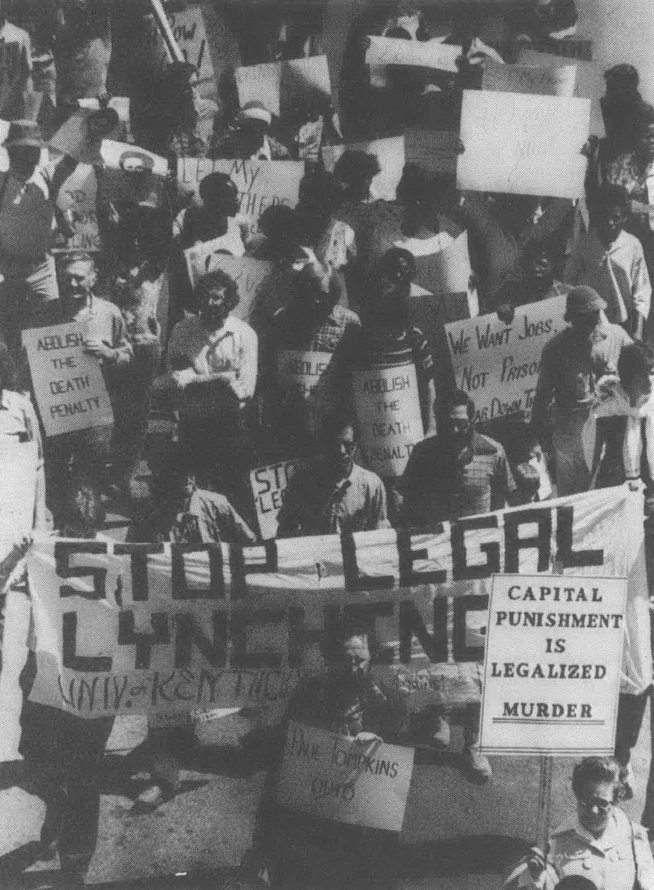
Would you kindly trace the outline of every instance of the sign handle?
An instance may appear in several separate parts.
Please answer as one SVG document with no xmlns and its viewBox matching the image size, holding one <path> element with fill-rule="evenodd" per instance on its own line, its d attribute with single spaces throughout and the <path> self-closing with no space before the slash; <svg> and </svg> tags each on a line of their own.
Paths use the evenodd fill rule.
<svg viewBox="0 0 654 890">
<path fill-rule="evenodd" d="M 549 843 L 549 839 L 551 808 L 551 793 L 553 769 L 553 758 L 550 756 L 541 756 L 540 761 L 540 773 L 537 818 L 537 835 L 536 844 L 546 855 Z"/>
<path fill-rule="evenodd" d="M 150 0 L 153 14 L 169 54 L 172 61 L 179 62 L 185 61 L 184 55 L 174 37 L 173 32 L 162 4 L 160 0 Z"/>
</svg>

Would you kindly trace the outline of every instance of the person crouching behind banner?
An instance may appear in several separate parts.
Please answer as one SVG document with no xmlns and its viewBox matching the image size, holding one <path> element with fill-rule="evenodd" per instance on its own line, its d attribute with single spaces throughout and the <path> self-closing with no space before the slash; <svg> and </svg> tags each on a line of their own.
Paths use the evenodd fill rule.
<svg viewBox="0 0 654 890">
<path fill-rule="evenodd" d="M 610 757 L 587 757 L 574 767 L 572 781 L 572 789 L 576 799 L 577 811 L 552 833 L 548 855 L 533 847 L 528 856 L 509 875 L 505 883 L 505 890 L 525 889 L 554 890 L 556 878 L 563 879 L 580 875 L 592 881 L 599 890 L 652 890 L 654 886 L 654 861 L 645 828 L 629 820 L 617 804 L 622 798 L 621 771 L 619 764 Z"/>
<path fill-rule="evenodd" d="M 313 886 L 312 876 L 320 875 L 321 886 L 351 887 L 355 890 L 371 887 L 392 887 L 398 869 L 398 835 L 392 832 L 328 821 L 279 806 L 276 802 L 276 791 L 289 721 L 293 721 L 355 739 L 364 753 L 375 740 L 401 744 L 405 738 L 407 724 L 405 710 L 401 701 L 379 686 L 370 674 L 371 656 L 368 633 L 364 627 L 340 621 L 326 636 L 321 647 L 326 666 L 324 672 L 301 683 L 290 700 L 271 758 L 271 765 L 259 810 L 251 854 L 246 855 L 244 865 L 268 885 Z"/>
<path fill-rule="evenodd" d="M 246 473 L 255 464 L 252 441 L 248 431 L 249 409 L 257 381 L 258 347 L 257 335 L 247 323 L 230 315 L 239 302 L 237 283 L 223 271 L 217 270 L 201 278 L 197 285 L 196 296 L 200 311 L 198 316 L 189 316 L 176 324 L 169 340 L 167 355 L 168 372 L 163 382 L 175 399 L 180 419 L 180 443 L 185 469 L 213 483 L 212 487 L 229 495 L 241 512 L 247 509 L 252 497 L 246 486 Z"/>
<path fill-rule="evenodd" d="M 296 472 L 291 479 L 278 518 L 278 537 L 350 533 L 388 528 L 386 493 L 382 480 L 374 473 L 353 463 L 356 444 L 354 420 L 348 415 L 341 414 L 328 417 L 322 428 L 322 453 L 318 458 Z"/>
<path fill-rule="evenodd" d="M 474 427 L 475 405 L 468 395 L 459 389 L 446 393 L 440 404 L 435 404 L 438 434 L 417 443 L 411 455 L 400 484 L 400 493 L 403 497 L 402 520 L 405 525 L 416 528 L 432 528 L 438 523 L 486 513 L 502 509 L 515 500 L 516 486 L 503 448 L 497 441 L 476 432 Z M 492 772 L 488 759 L 480 753 L 478 746 L 480 708 L 477 703 L 465 707 L 463 765 L 469 777 L 480 784 L 490 780 Z M 445 748 L 449 746 L 449 727 L 445 719 L 438 719 L 431 743 L 436 747 Z"/>
<path fill-rule="evenodd" d="M 42 858 L 51 858 L 57 845 L 66 888 L 83 887 L 85 875 L 96 848 L 100 810 L 99 782 L 102 756 L 114 722 L 114 716 L 84 719 L 57 709 L 30 702 L 28 698 L 35 676 L 35 657 L 31 654 L 20 680 L 25 696 L 21 721 L 23 731 L 20 749 L 31 777 L 29 788 L 46 803 L 46 816 L 41 830 Z M 104 511 L 98 492 L 81 480 L 68 489 L 62 507 L 59 537 L 95 539 L 104 522 Z M 25 569 L 17 582 L 29 597 L 28 575 Z"/>
</svg>

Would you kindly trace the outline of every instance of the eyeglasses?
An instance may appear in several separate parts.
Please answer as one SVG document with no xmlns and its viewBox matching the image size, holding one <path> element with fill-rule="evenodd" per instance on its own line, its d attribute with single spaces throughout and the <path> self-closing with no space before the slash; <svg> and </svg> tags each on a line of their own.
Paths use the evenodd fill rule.
<svg viewBox="0 0 654 890">
<path fill-rule="evenodd" d="M 602 814 L 608 814 L 613 807 L 614 806 L 613 801 L 608 801 L 604 799 L 595 797 L 587 798 L 578 797 L 578 801 L 583 809 L 589 812 L 596 810 Z"/>
</svg>

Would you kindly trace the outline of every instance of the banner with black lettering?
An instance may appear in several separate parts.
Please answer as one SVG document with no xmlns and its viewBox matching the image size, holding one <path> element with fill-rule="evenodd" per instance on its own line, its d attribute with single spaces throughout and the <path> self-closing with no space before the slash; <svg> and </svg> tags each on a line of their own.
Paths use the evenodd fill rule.
<svg viewBox="0 0 654 890">
<path fill-rule="evenodd" d="M 491 577 L 494 573 L 561 574 L 575 578 L 628 577 L 622 690 L 637 693 L 651 683 L 649 605 L 644 563 L 642 496 L 622 486 L 464 519 L 421 534 L 393 530 L 270 541 L 259 547 L 128 544 L 37 538 L 28 559 L 37 643 L 37 675 L 31 699 L 89 718 L 109 714 L 172 713 L 226 706 L 259 708 L 273 717 L 282 712 L 293 689 L 303 677 L 322 671 L 320 640 L 341 616 L 367 622 L 380 656 L 373 668 L 379 683 L 406 697 L 409 710 L 418 711 L 435 704 L 457 705 L 480 700 L 484 635 Z M 577 609 L 572 598 L 567 613 L 571 622 Z"/>
</svg>

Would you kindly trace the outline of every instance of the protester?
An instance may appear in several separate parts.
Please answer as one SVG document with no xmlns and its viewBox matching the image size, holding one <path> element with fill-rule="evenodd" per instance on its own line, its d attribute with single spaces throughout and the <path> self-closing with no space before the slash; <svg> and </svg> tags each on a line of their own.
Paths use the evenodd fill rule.
<svg viewBox="0 0 654 890">
<path fill-rule="evenodd" d="M 571 288 L 555 278 L 552 248 L 548 244 L 535 241 L 531 243 L 523 252 L 517 274 L 508 279 L 493 295 L 492 303 L 496 310 L 499 318 L 508 325 L 513 321 L 516 308 L 543 300 L 566 295 Z"/>
<path fill-rule="evenodd" d="M 509 16 L 509 26 L 516 38 L 529 43 L 546 40 L 557 41 L 573 37 L 577 32 L 577 23 L 578 19 L 575 0 L 539 0 L 535 3 L 526 4 Z"/>
<path fill-rule="evenodd" d="M 557 488 L 560 496 L 586 491 L 593 485 L 598 467 L 595 420 L 592 413 L 592 405 L 598 379 L 607 374 L 616 374 L 620 354 L 632 341 L 621 327 L 608 322 L 605 312 L 607 305 L 597 292 L 585 285 L 579 285 L 568 294 L 565 319 L 570 325 L 550 339 L 543 349 L 531 420 L 534 431 L 546 449 L 547 445 L 550 406 L 552 402 L 552 446 L 555 460 Z"/>
<path fill-rule="evenodd" d="M 576 799 L 577 811 L 551 834 L 551 846 L 546 858 L 543 852 L 536 848 L 532 849 L 528 860 L 510 875 L 505 887 L 538 887 L 550 890 L 554 887 L 549 866 L 553 866 L 556 875 L 561 879 L 579 875 L 591 881 L 598 889 L 611 887 L 617 890 L 631 890 L 635 883 L 644 890 L 654 887 L 654 862 L 645 829 L 630 820 L 617 805 L 621 799 L 621 769 L 615 761 L 604 757 L 588 757 L 575 766 L 572 779 L 572 789 Z"/>
<path fill-rule="evenodd" d="M 638 239 L 624 230 L 627 220 L 629 200 L 626 190 L 618 186 L 605 186 L 595 195 L 593 224 L 589 232 L 581 235 L 573 245 L 565 272 L 565 282 L 571 285 L 589 285 L 607 302 L 606 315 L 609 322 L 622 325 L 629 334 L 637 339 L 642 339 L 650 309 L 651 285 L 641 245 Z"/>
<path fill-rule="evenodd" d="M 323 642 L 326 671 L 301 684 L 291 698 L 278 735 L 279 739 L 271 754 L 269 775 L 259 809 L 252 854 L 248 858 L 249 869 L 266 884 L 274 886 L 307 886 L 313 873 L 330 886 L 364 888 L 393 886 L 393 878 L 398 876 L 398 835 L 391 832 L 323 820 L 282 807 L 276 801 L 277 784 L 289 721 L 333 732 L 355 740 L 362 753 L 369 753 L 376 741 L 396 742 L 404 740 L 406 720 L 402 700 L 378 685 L 370 674 L 371 656 L 367 629 L 341 621 Z"/>
<path fill-rule="evenodd" d="M 185 469 L 229 492 L 241 509 L 245 483 L 245 474 L 251 465 L 253 450 L 248 430 L 249 419 L 248 411 L 255 389 L 257 377 L 257 336 L 250 326 L 231 314 L 240 301 L 236 282 L 220 269 L 201 278 L 196 287 L 196 295 L 200 311 L 198 316 L 189 316 L 178 323 L 173 330 L 168 344 L 166 385 L 174 396 L 180 419 L 180 441 Z"/>
<path fill-rule="evenodd" d="M 233 158 L 268 161 L 273 160 L 291 160 L 291 152 L 271 134 L 272 112 L 260 101 L 250 101 L 241 108 L 232 124 L 224 131 L 214 135 L 208 156 L 212 158 Z"/>
<path fill-rule="evenodd" d="M 243 256 L 245 252 L 243 237 L 248 228 L 238 222 L 239 205 L 238 190 L 228 175 L 215 171 L 203 178 L 198 186 L 201 205 L 193 205 L 182 210 L 174 222 L 173 234 L 182 249 L 187 249 L 200 243 L 219 240 L 214 249 L 234 256 Z"/>
<path fill-rule="evenodd" d="M 637 139 L 634 129 L 638 121 L 647 111 L 647 106 L 638 90 L 639 74 L 636 68 L 629 64 L 621 63 L 613 66 L 605 72 L 605 94 L 600 101 L 606 132 L 606 137 L 602 154 L 609 162 L 622 153 L 631 149 Z"/>
<path fill-rule="evenodd" d="M 360 321 L 354 313 L 337 304 L 339 292 L 332 270 L 320 262 L 311 250 L 304 249 L 288 304 L 277 311 L 272 320 L 266 356 L 262 362 L 262 384 L 270 423 L 276 434 L 277 445 L 283 457 L 304 456 L 315 450 L 316 436 L 324 419 L 337 408 L 347 406 L 350 400 L 350 375 L 360 344 Z M 302 361 L 311 363 L 308 369 Z"/>
</svg>

